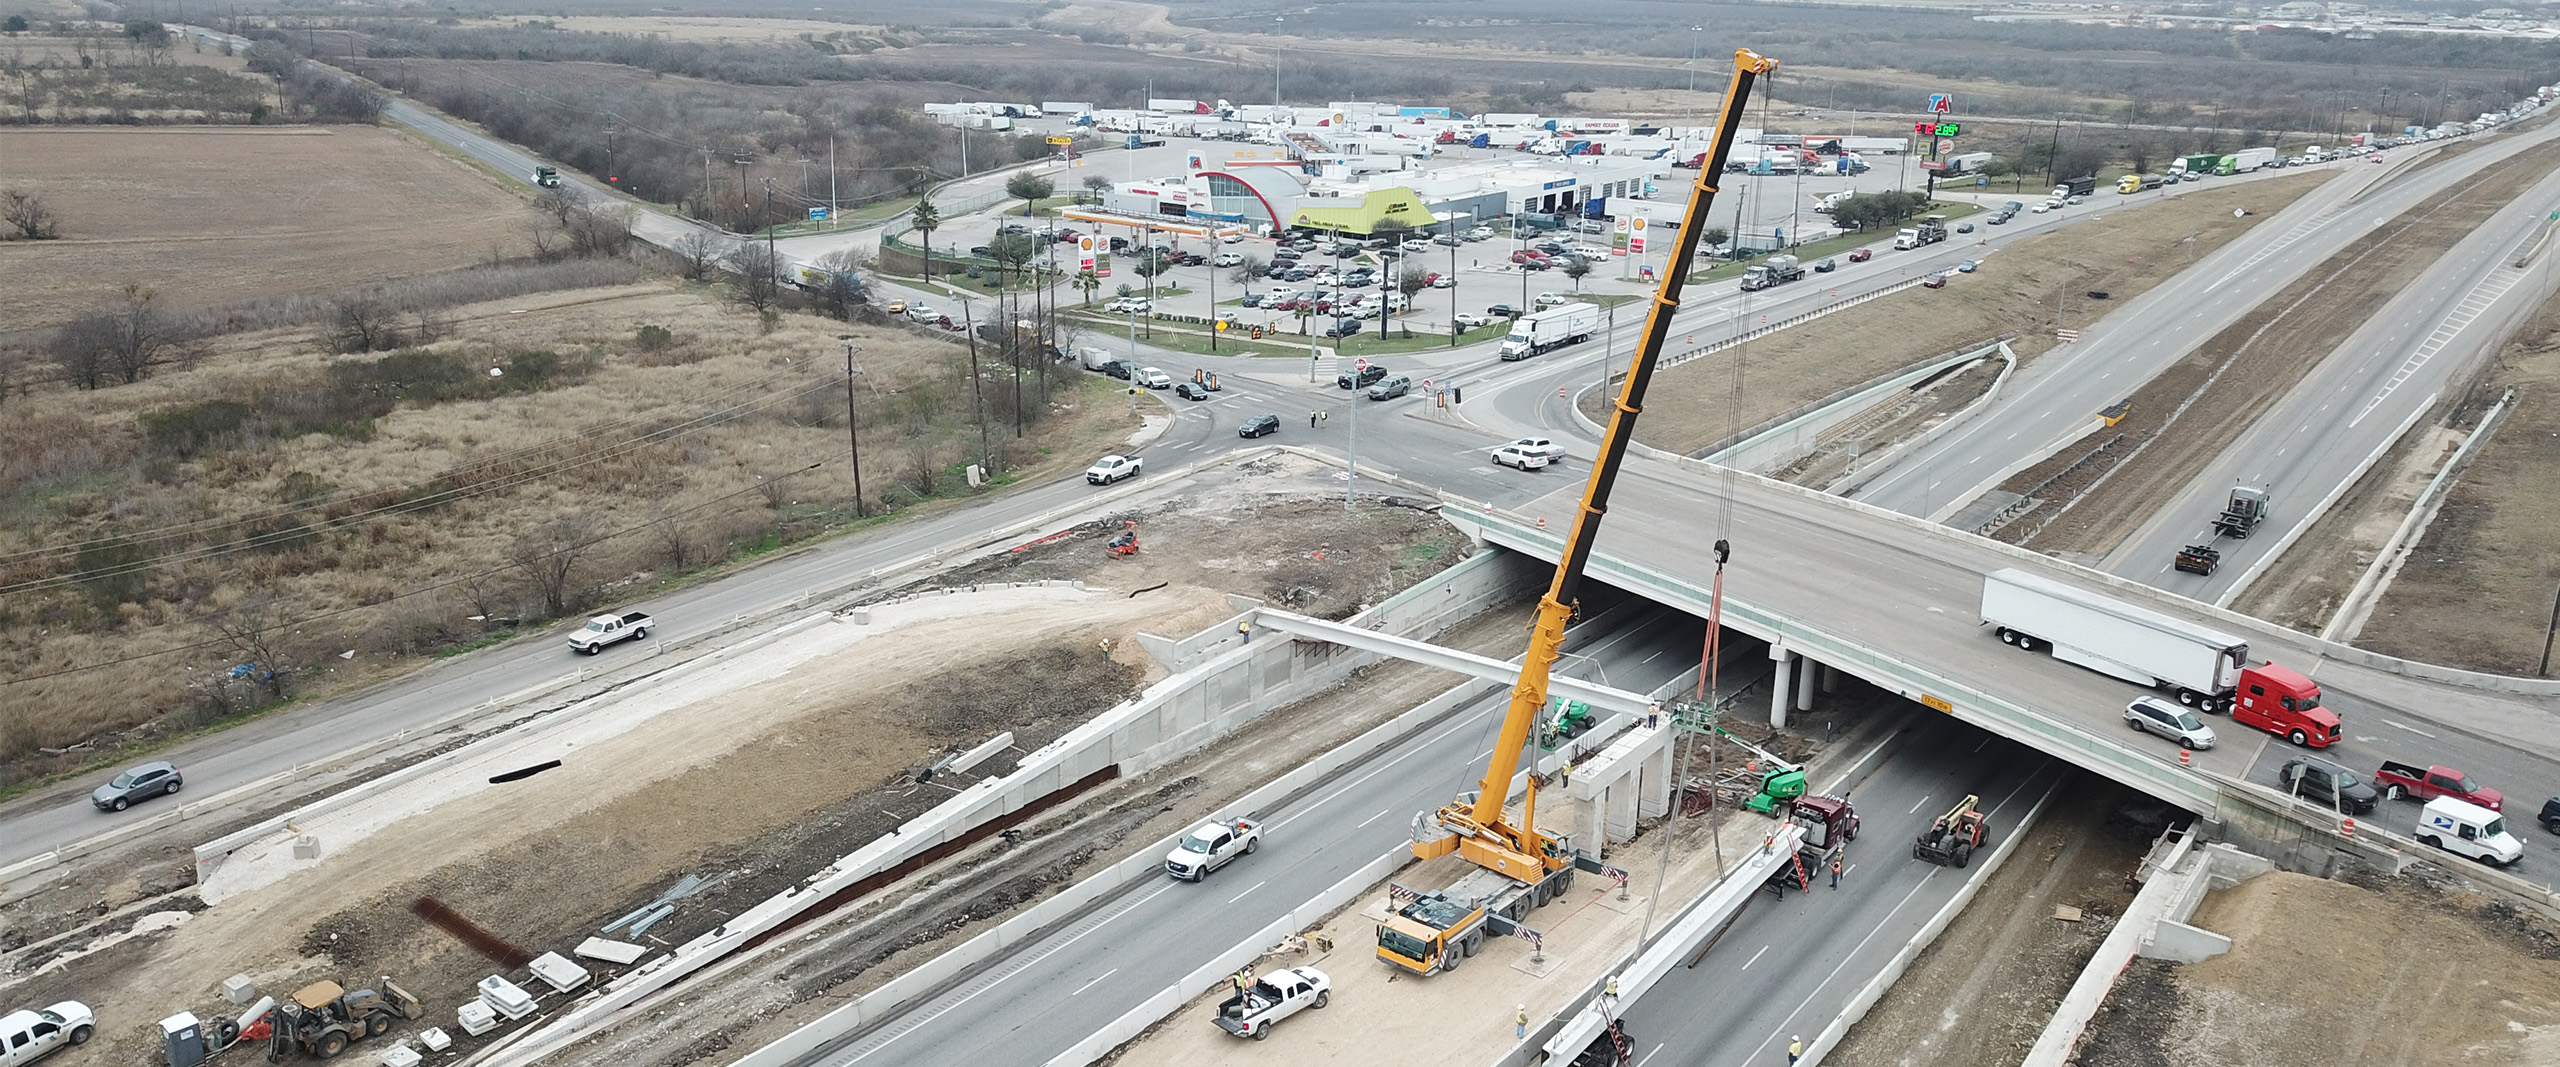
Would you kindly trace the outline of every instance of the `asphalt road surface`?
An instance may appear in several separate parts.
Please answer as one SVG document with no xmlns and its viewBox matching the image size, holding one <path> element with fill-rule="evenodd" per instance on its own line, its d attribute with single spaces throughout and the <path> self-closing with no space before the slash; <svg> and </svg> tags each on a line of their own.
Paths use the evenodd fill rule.
<svg viewBox="0 0 2560 1067">
<path fill-rule="evenodd" d="M 2057 766 L 2035 753 L 1951 720 L 1917 717 L 1848 791 L 1862 824 L 1835 890 L 1826 871 L 1815 873 L 1811 890 L 1756 895 L 1730 929 L 1692 966 L 1674 969 L 1620 1014 L 1638 1067 L 1782 1065 L 1791 1036 L 1813 1040 L 1968 880 L 1984 876 L 1988 851 L 2019 831 L 2019 822 L 2063 777 Z M 1944 867 L 1913 857 L 1912 844 L 1925 828 L 1969 794 L 1989 816 L 1987 846 L 1967 868 Z M 1820 792 L 1837 795 L 1838 783 L 1818 783 Z"/>
<path fill-rule="evenodd" d="M 2488 165 L 2560 135 L 2560 123 L 2474 146 L 2469 152 L 2386 181 L 2358 200 L 2347 199 L 2373 164 L 2357 161 L 2332 165 L 2344 173 L 2183 272 L 2083 330 L 2079 342 L 2047 354 L 2022 369 L 1994 402 L 1957 429 L 1906 456 L 1850 496 L 1908 514 L 1944 518 L 1997 484 L 2004 468 L 2082 430 L 2100 410 L 2116 403 L 2317 265 L 2386 221 Z M 2512 232 L 2491 227 L 2463 243 L 2464 248 L 2507 244 Z M 2457 353 L 2447 364 L 2464 363 Z"/>
<path fill-rule="evenodd" d="M 1084 917 L 1026 942 L 989 968 L 874 1027 L 799 1060 L 808 1065 L 1036 1067 L 1185 977 L 1204 961 L 1410 839 L 1412 819 L 1474 786 L 1484 773 L 1509 697 L 1506 690 L 1470 704 L 1451 717 L 1344 771 L 1340 779 L 1279 811 L 1248 813 L 1271 822 L 1262 849 L 1198 883 L 1144 881 L 1100 903 Z M 1569 646 L 1575 653 L 1558 671 L 1647 692 L 1693 667 L 1703 624 L 1636 603 L 1585 625 Z M 1368 948 L 1354 941 L 1343 946 L 1357 966 Z"/>
</svg>

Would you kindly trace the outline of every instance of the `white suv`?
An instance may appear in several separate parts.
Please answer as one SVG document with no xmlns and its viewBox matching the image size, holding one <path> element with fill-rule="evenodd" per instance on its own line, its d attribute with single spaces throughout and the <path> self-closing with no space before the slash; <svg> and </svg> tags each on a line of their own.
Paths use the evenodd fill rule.
<svg viewBox="0 0 2560 1067">
<path fill-rule="evenodd" d="M 1539 469 L 1549 465 L 1552 460 L 1544 453 L 1523 449 L 1515 445 L 1506 445 L 1492 451 L 1492 461 L 1497 465 L 1509 466 L 1523 471 Z"/>
</svg>

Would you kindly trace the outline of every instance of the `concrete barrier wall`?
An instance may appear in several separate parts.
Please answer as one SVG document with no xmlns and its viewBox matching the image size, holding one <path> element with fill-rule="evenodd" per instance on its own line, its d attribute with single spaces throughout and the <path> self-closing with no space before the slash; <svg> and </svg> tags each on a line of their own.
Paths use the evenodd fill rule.
<svg viewBox="0 0 2560 1067">
<path fill-rule="evenodd" d="M 1209 992 L 1246 964 L 1258 959 L 1279 942 L 1353 901 L 1414 860 L 1410 850 L 1399 845 L 1249 937 L 1222 952 L 1178 983 L 1160 992 L 1050 1060 L 1044 1067 L 1087 1067 L 1203 993 Z"/>
<path fill-rule="evenodd" d="M 2064 1067 L 2125 968 L 2141 951 L 2161 922 L 2183 923 L 2217 881 L 2239 881 L 2219 874 L 2220 863 L 2214 849 L 2191 850 L 2186 863 L 2158 873 L 2145 884 L 2081 972 L 2023 1061 L 2021 1067 Z"/>
<path fill-rule="evenodd" d="M 1911 438 L 1889 447 L 1885 452 L 1823 489 L 1830 495 L 1845 496 L 1863 486 L 1879 474 L 1891 469 L 1904 458 L 1926 447 L 1954 429 L 1965 424 L 1999 398 L 2017 369 L 2017 359 L 2005 340 L 1994 345 L 2005 364 L 1988 389 L 1962 410 Z"/>
<path fill-rule="evenodd" d="M 1936 940 L 1969 903 L 1981 886 L 1990 880 L 2029 833 L 2047 800 L 2053 795 L 2049 790 L 1994 849 L 1989 858 L 1950 900 L 1896 954 L 1851 1000 L 1842 1013 L 1828 1024 L 1807 1047 L 1800 1067 L 1817 1067 L 1897 981 L 1921 952 Z"/>
</svg>

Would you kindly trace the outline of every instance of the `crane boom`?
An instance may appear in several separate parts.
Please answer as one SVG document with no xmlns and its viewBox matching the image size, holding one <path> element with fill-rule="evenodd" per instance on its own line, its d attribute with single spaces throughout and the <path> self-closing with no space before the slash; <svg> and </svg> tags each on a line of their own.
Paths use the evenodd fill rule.
<svg viewBox="0 0 2560 1067">
<path fill-rule="evenodd" d="M 1550 587 L 1538 605 L 1530 643 L 1490 765 L 1479 790 L 1440 809 L 1437 822 L 1450 836 L 1415 840 L 1415 855 L 1428 860 L 1455 850 L 1481 866 L 1530 882 L 1572 861 L 1532 824 L 1514 828 L 1502 822 L 1508 787 L 1537 716 L 1546 705 L 1551 674 L 1578 598 L 1578 589 L 1651 376 L 1669 336 L 1685 282 L 1754 83 L 1778 65 L 1744 48 L 1735 52 L 1735 66 L 1709 152 L 1702 160 L 1668 265 L 1652 305 Z M 1534 812 L 1536 782 L 1529 792 L 1529 811 Z"/>
</svg>

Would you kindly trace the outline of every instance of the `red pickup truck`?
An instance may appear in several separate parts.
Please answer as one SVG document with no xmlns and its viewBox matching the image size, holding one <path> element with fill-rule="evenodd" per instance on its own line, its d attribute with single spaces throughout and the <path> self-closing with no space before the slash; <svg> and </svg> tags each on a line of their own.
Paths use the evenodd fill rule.
<svg viewBox="0 0 2560 1067">
<path fill-rule="evenodd" d="M 2385 760 L 2375 775 L 2372 784 L 2387 799 L 2413 798 L 2423 802 L 2439 797 L 2452 797 L 2496 811 L 2503 810 L 2503 794 L 2495 789 L 2479 785 L 2458 769 L 2438 765 L 2422 767 Z"/>
</svg>

